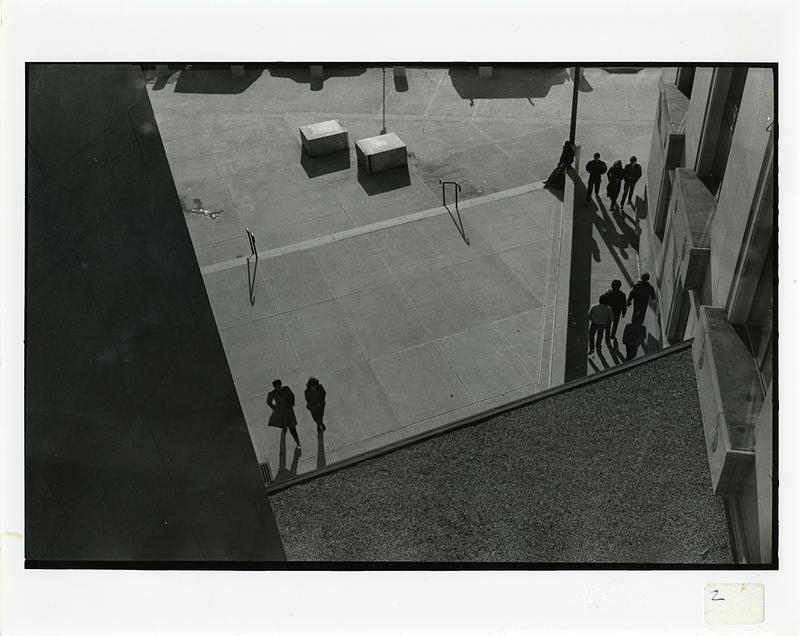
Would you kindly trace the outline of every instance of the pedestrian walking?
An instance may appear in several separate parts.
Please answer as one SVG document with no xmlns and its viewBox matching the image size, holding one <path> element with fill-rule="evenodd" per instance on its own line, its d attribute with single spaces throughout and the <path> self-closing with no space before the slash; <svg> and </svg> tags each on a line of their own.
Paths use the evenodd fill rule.
<svg viewBox="0 0 800 636">
<path fill-rule="evenodd" d="M 620 318 L 626 314 L 627 308 L 626 296 L 621 290 L 621 280 L 614 279 L 611 284 L 611 289 L 607 291 L 605 295 L 606 299 L 606 304 L 610 306 L 613 312 L 613 319 L 610 326 L 610 333 L 606 332 L 606 343 L 613 339 L 616 343 L 617 339 L 616 334 Z"/>
<path fill-rule="evenodd" d="M 556 167 L 548 178 L 544 183 L 544 187 L 551 188 L 559 190 L 563 190 L 565 185 L 565 170 L 572 165 L 575 156 L 573 143 L 567 140 L 564 144 L 560 158 Z"/>
<path fill-rule="evenodd" d="M 655 290 L 649 282 L 649 273 L 644 273 L 640 276 L 640 280 L 635 283 L 628 295 L 627 304 L 629 307 L 633 302 L 633 313 L 632 318 L 641 315 L 642 323 L 650 300 L 656 300 L 656 295 Z"/>
<path fill-rule="evenodd" d="M 599 197 L 599 191 L 601 180 L 601 176 L 607 172 L 607 167 L 606 163 L 600 160 L 600 153 L 594 153 L 593 159 L 586 164 L 586 170 L 589 175 L 586 198 L 586 202 L 589 202 L 591 197 L 592 189 L 594 189 L 594 194 Z"/>
<path fill-rule="evenodd" d="M 646 329 L 643 323 L 643 315 L 634 315 L 631 322 L 627 325 L 623 331 L 623 343 L 626 349 L 626 361 L 633 360 L 636 356 L 639 348 L 645 340 L 646 336 Z"/>
<path fill-rule="evenodd" d="M 268 393 L 266 401 L 268 406 L 272 411 L 267 426 L 284 429 L 288 429 L 298 447 L 302 446 L 296 430 L 297 422 L 294 411 L 295 397 L 289 386 L 283 386 L 280 379 L 275 379 L 272 384 L 274 388 Z"/>
<path fill-rule="evenodd" d="M 624 167 L 623 172 L 624 189 L 622 195 L 620 203 L 622 208 L 624 207 L 626 196 L 628 197 L 628 203 L 632 205 L 632 196 L 636 184 L 642 175 L 642 168 L 637 162 L 636 156 L 630 156 L 629 164 Z"/>
<path fill-rule="evenodd" d="M 617 200 L 620 191 L 624 173 L 621 160 L 616 160 L 608 170 L 607 175 L 607 195 L 611 202 L 611 209 L 613 210 L 618 209 Z"/>
<path fill-rule="evenodd" d="M 326 392 L 323 385 L 315 377 L 310 377 L 307 382 L 306 388 L 304 393 L 306 402 L 306 407 L 317 426 L 318 433 L 323 432 L 326 428 L 323 421 L 324 416 Z"/>
<path fill-rule="evenodd" d="M 603 337 L 613 318 L 613 310 L 606 304 L 607 300 L 604 293 L 599 299 L 599 302 L 595 304 L 589 309 L 588 316 L 590 324 L 589 331 L 589 353 L 594 352 L 596 346 L 598 352 L 601 350 Z"/>
</svg>

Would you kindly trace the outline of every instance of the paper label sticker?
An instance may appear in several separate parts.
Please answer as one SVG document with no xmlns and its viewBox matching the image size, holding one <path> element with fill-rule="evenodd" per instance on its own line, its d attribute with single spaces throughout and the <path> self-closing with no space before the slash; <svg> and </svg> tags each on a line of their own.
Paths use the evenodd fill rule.
<svg viewBox="0 0 800 636">
<path fill-rule="evenodd" d="M 706 624 L 756 624 L 764 622 L 764 586 L 760 583 L 720 583 L 718 584 L 707 584 L 704 589 L 704 616 Z"/>
</svg>

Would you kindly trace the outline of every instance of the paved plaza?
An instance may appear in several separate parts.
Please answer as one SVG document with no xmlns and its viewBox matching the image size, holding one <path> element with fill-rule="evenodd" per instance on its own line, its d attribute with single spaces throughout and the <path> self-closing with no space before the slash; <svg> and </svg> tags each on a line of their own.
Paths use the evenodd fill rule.
<svg viewBox="0 0 800 636">
<path fill-rule="evenodd" d="M 476 68 L 408 68 L 405 81 L 395 79 L 390 68 L 336 69 L 313 82 L 307 69 L 249 69 L 242 79 L 225 70 L 192 69 L 149 77 L 149 92 L 221 337 L 258 458 L 278 480 L 324 466 L 542 390 L 576 376 L 622 362 L 613 352 L 587 357 L 580 315 L 618 277 L 626 291 L 639 274 L 635 216 L 611 214 L 607 202 L 584 205 L 580 185 L 574 199 L 541 188 L 568 136 L 572 83 L 565 69 L 496 69 L 493 77 L 479 80 Z M 577 142 L 582 146 L 580 168 L 596 150 L 607 163 L 635 154 L 646 163 L 657 99 L 659 68 L 619 74 L 588 68 L 581 82 Z M 358 169 L 353 142 L 382 133 L 384 127 L 408 144 L 408 167 L 368 176 Z M 278 376 L 296 392 L 302 455 L 277 429 L 267 429 L 266 394 Z M 350 151 L 311 159 L 301 153 L 298 127 L 335 118 L 349 133 Z M 319 437 L 302 398 L 306 378 L 316 375 L 327 389 L 326 434 Z M 439 178 L 462 184 L 457 217 L 450 188 L 445 209 Z M 256 235 L 259 259 L 251 259 L 245 226 Z M 643 179 L 635 192 L 643 197 Z"/>
</svg>

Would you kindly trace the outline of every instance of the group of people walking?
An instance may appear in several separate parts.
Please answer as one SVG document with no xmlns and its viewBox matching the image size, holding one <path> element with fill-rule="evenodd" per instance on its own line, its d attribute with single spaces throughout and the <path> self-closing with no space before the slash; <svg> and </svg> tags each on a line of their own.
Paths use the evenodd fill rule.
<svg viewBox="0 0 800 636">
<path fill-rule="evenodd" d="M 288 429 L 298 448 L 302 446 L 297 431 L 297 419 L 294 411 L 295 397 L 289 386 L 283 385 L 281 379 L 277 379 L 272 382 L 273 390 L 268 393 L 266 403 L 271 410 L 268 426 L 283 429 Z M 304 394 L 307 408 L 316 424 L 318 433 L 324 432 L 326 428 L 323 420 L 326 402 L 326 392 L 324 386 L 315 377 L 309 377 Z"/>
<path fill-rule="evenodd" d="M 600 158 L 600 153 L 594 153 L 593 159 L 586 164 L 586 170 L 589 175 L 586 197 L 586 202 L 589 202 L 593 191 L 595 196 L 599 198 L 599 192 L 602 174 L 607 174 L 607 186 L 606 193 L 611 203 L 611 209 L 616 210 L 624 208 L 626 197 L 628 204 L 632 206 L 632 198 L 635 186 L 642 175 L 642 169 L 635 156 L 631 156 L 627 165 L 623 167 L 621 160 L 615 160 L 610 169 Z M 623 191 L 619 206 L 616 201 L 621 189 Z"/>
<path fill-rule="evenodd" d="M 629 205 L 632 205 L 632 199 L 635 186 L 642 175 L 642 169 L 636 156 L 630 156 L 628 164 L 623 167 L 621 160 L 616 160 L 610 168 L 601 159 L 600 153 L 594 153 L 593 158 L 586 165 L 586 170 L 589 175 L 586 197 L 586 202 L 590 202 L 592 191 L 599 198 L 600 186 L 604 173 L 607 179 L 607 186 L 606 193 L 611 203 L 611 210 L 618 210 L 624 207 L 626 198 Z M 565 175 L 567 168 L 571 167 L 575 159 L 575 148 L 573 143 L 568 140 L 564 144 L 557 166 L 544 182 L 544 187 L 562 191 L 565 186 Z M 622 195 L 619 206 L 616 202 L 621 190 Z"/>
<path fill-rule="evenodd" d="M 643 323 L 649 301 L 656 298 L 655 290 L 649 282 L 649 274 L 643 273 L 640 278 L 632 287 L 627 297 L 621 290 L 621 280 L 613 280 L 610 289 L 599 297 L 599 301 L 590 308 L 588 313 L 589 323 L 589 352 L 601 351 L 603 339 L 610 348 L 612 340 L 617 343 L 617 329 L 621 317 L 626 315 L 628 306 L 634 305 L 631 321 L 623 330 L 623 343 L 626 348 L 626 360 L 634 359 L 639 347 L 643 343 L 646 336 L 646 329 Z"/>
</svg>

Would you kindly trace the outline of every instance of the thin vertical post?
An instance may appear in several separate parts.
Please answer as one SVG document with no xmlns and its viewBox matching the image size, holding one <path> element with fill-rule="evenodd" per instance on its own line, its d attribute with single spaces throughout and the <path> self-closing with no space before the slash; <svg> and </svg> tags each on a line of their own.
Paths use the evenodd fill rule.
<svg viewBox="0 0 800 636">
<path fill-rule="evenodd" d="M 575 65 L 573 75 L 573 87 L 572 104 L 570 128 L 569 140 L 573 144 L 575 143 L 577 110 L 580 78 L 580 67 L 576 66 Z"/>
<path fill-rule="evenodd" d="M 386 134 L 386 127 L 385 114 L 386 106 L 385 102 L 386 90 L 386 80 L 385 67 L 382 67 L 383 79 L 383 100 L 382 117 L 382 121 L 383 125 L 382 127 L 381 134 Z"/>
</svg>

